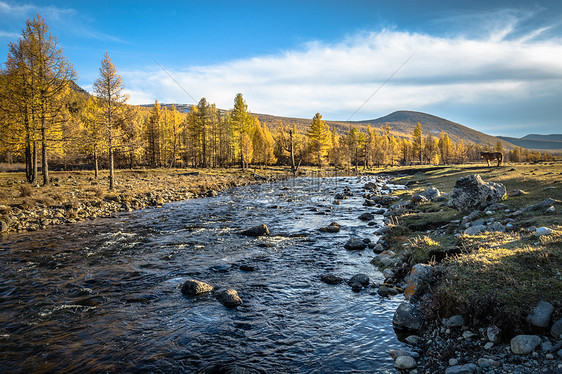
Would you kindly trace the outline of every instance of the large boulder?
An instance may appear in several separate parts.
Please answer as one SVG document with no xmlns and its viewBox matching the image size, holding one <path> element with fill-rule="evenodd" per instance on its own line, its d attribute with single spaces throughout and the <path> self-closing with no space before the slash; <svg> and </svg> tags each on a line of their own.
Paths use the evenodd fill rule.
<svg viewBox="0 0 562 374">
<path fill-rule="evenodd" d="M 218 301 L 222 303 L 225 307 L 231 308 L 236 307 L 242 304 L 242 300 L 238 295 L 237 291 L 233 289 L 229 289 L 225 290 L 222 290 L 216 293 L 215 295 Z"/>
<path fill-rule="evenodd" d="M 399 330 L 405 330 L 416 331 L 420 330 L 423 324 L 423 318 L 420 313 L 414 305 L 404 300 L 399 306 L 395 312 L 393 318 L 392 322 L 394 327 Z"/>
<path fill-rule="evenodd" d="M 529 354 L 533 352 L 533 351 L 542 341 L 540 337 L 535 335 L 517 335 L 511 340 L 510 344 L 511 350 L 514 354 L 523 355 Z"/>
<path fill-rule="evenodd" d="M 498 202 L 503 199 L 506 194 L 506 189 L 503 184 L 491 182 L 484 182 L 478 174 L 468 176 L 459 178 L 456 182 L 449 198 L 449 206 L 450 206 L 461 211 L 465 211 L 477 209 L 483 209 L 490 205 Z"/>
<path fill-rule="evenodd" d="M 417 264 L 412 267 L 412 269 L 410 273 L 406 280 L 407 282 L 407 286 L 404 293 L 406 299 L 423 294 L 427 289 L 426 283 L 430 277 L 432 273 L 432 266 L 425 264 Z"/>
<path fill-rule="evenodd" d="M 363 250 L 368 245 L 360 238 L 356 237 L 352 237 L 345 243 L 344 248 L 348 249 L 349 250 Z"/>
<path fill-rule="evenodd" d="M 257 237 L 262 236 L 269 236 L 270 234 L 268 227 L 264 224 L 261 225 L 253 227 L 243 231 L 240 233 L 241 235 Z"/>
<path fill-rule="evenodd" d="M 434 187 L 430 187 L 421 193 L 419 194 L 424 197 L 428 200 L 433 200 L 441 196 L 441 192 L 436 188 Z"/>
<path fill-rule="evenodd" d="M 540 301 L 534 309 L 532 313 L 527 317 L 527 321 L 532 325 L 541 328 L 545 328 L 549 327 L 552 314 L 554 311 L 554 306 L 548 302 L 544 301 Z"/>
<path fill-rule="evenodd" d="M 199 295 L 204 293 L 211 292 L 214 288 L 214 287 L 206 283 L 199 281 L 191 279 L 186 281 L 183 285 L 181 291 L 184 295 L 193 296 Z"/>
<path fill-rule="evenodd" d="M 562 318 L 558 320 L 552 325 L 550 332 L 553 337 L 558 339 L 561 338 L 562 334 Z"/>
</svg>

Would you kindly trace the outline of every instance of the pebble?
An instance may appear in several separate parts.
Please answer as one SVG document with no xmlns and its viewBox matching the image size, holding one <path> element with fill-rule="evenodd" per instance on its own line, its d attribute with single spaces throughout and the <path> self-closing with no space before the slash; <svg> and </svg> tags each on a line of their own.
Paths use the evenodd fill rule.
<svg viewBox="0 0 562 374">
<path fill-rule="evenodd" d="M 489 368 L 495 366 L 499 365 L 498 364 L 495 360 L 486 358 L 480 358 L 478 361 L 478 365 L 483 368 Z"/>
<path fill-rule="evenodd" d="M 420 337 L 416 335 L 410 335 L 404 340 L 410 344 L 415 345 L 417 345 L 419 343 L 420 339 Z"/>
<path fill-rule="evenodd" d="M 415 359 L 409 356 L 400 356 L 396 358 L 395 362 L 395 366 L 397 369 L 404 370 L 408 370 L 416 368 L 417 366 Z"/>
</svg>

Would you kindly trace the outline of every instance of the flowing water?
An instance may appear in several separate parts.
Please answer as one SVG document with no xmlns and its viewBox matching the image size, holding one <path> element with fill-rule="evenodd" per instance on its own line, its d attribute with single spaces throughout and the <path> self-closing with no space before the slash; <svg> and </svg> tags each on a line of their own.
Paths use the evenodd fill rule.
<svg viewBox="0 0 562 374">
<path fill-rule="evenodd" d="M 370 263 L 371 249 L 355 252 L 344 250 L 343 245 L 352 234 L 375 240 L 374 228 L 357 219 L 360 214 L 373 209 L 362 206 L 362 187 L 367 180 L 356 178 L 302 179 L 231 189 L 213 198 L 195 199 L 83 223 L 57 227 L 31 233 L 13 234 L 0 239 L 0 372 L 110 372 L 303 373 L 394 372 L 388 348 L 403 348 L 392 328 L 391 319 L 401 297 L 382 299 L 372 287 L 355 294 L 347 284 L 328 285 L 319 280 L 321 275 L 330 272 L 346 279 L 358 273 L 368 274 L 372 282 L 383 282 L 382 274 Z M 194 298 L 181 295 L 181 284 L 188 279 L 198 279 L 219 288 L 235 288 L 245 302 L 235 310 L 224 307 L 210 294 Z M 239 235 L 239 231 L 262 223 L 270 227 L 271 237 L 252 238 Z M 355 194 L 340 205 L 333 205 L 333 195 L 347 187 Z M 339 233 L 324 233 L 316 230 L 336 220 L 343 227 Z M 382 225 L 382 216 L 375 219 Z"/>
</svg>

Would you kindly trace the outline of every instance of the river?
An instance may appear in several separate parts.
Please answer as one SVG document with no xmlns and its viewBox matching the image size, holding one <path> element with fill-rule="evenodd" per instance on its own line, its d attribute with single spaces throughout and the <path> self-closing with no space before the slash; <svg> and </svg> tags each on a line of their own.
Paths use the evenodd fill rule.
<svg viewBox="0 0 562 374">
<path fill-rule="evenodd" d="M 404 348 L 393 331 L 391 318 L 402 297 L 381 298 L 372 287 L 355 294 L 347 284 L 327 285 L 319 277 L 329 272 L 346 279 L 358 273 L 366 273 L 374 284 L 382 282 L 384 276 L 370 263 L 372 250 L 348 251 L 342 246 L 352 234 L 375 240 L 374 229 L 382 224 L 382 216 L 375 216 L 375 227 L 357 219 L 361 213 L 374 210 L 362 205 L 366 178 L 348 177 L 344 178 L 297 178 L 275 183 L 235 188 L 222 192 L 216 197 L 171 203 L 161 207 L 121 214 L 116 217 L 54 227 L 35 232 L 5 235 L 0 241 L 0 372 L 30 373 L 61 372 L 308 373 L 395 373 L 387 350 Z M 235 288 L 245 303 L 231 310 L 223 306 L 210 294 L 194 298 L 183 296 L 179 289 L 186 279 L 198 279 L 219 288 Z M 264 223 L 269 227 L 272 236 L 253 238 L 239 235 L 240 230 Z M 334 194 L 347 188 L 354 194 L 339 205 L 333 204 Z M 339 233 L 321 233 L 318 229 L 335 221 L 343 227 Z"/>
</svg>

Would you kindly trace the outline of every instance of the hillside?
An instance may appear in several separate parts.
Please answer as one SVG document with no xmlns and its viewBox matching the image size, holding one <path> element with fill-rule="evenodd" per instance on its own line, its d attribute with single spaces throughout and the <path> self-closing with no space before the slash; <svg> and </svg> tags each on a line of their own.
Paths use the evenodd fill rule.
<svg viewBox="0 0 562 374">
<path fill-rule="evenodd" d="M 438 137 L 441 132 L 447 133 L 452 140 L 458 143 L 461 139 L 465 141 L 484 145 L 488 144 L 494 146 L 499 139 L 454 122 L 435 116 L 426 113 L 411 111 L 397 111 L 386 116 L 371 120 L 343 122 L 339 121 L 326 121 L 329 126 L 340 133 L 347 132 L 350 127 L 356 127 L 361 130 L 366 131 L 367 125 L 377 129 L 388 124 L 393 134 L 404 137 L 410 137 L 418 121 L 422 125 L 423 133 L 427 134 L 431 132 L 433 135 Z M 271 116 L 273 115 L 253 114 L 263 123 L 265 123 L 272 128 L 277 128 L 286 125 L 296 124 L 298 129 L 302 132 L 305 132 L 312 119 L 303 119 Z M 511 149 L 515 147 L 514 145 L 505 140 L 501 140 L 505 149 Z"/>
<path fill-rule="evenodd" d="M 498 136 L 498 138 L 520 147 L 535 150 L 546 150 L 551 151 L 562 152 L 562 134 L 542 135 L 532 134 L 526 136 L 522 138 L 517 138 L 501 136 Z"/>
<path fill-rule="evenodd" d="M 546 135 L 534 134 L 530 134 L 523 137 L 521 138 L 524 139 L 533 140 L 554 141 L 562 141 L 562 134 L 552 134 Z"/>
<path fill-rule="evenodd" d="M 422 112 L 408 111 L 397 111 L 385 116 L 371 120 L 343 122 L 345 121 L 325 121 L 331 129 L 335 129 L 338 133 L 343 134 L 348 132 L 350 128 L 355 127 L 364 132 L 367 130 L 367 126 L 374 128 L 380 128 L 385 125 L 390 125 L 392 135 L 408 138 L 411 137 L 411 133 L 418 122 L 422 125 L 423 133 L 425 135 L 431 132 L 434 136 L 438 137 L 441 132 L 447 133 L 452 141 L 458 143 L 462 139 L 466 143 L 468 142 L 494 146 L 498 140 L 502 141 L 503 145 L 505 149 L 512 149 L 516 147 L 505 138 L 500 138 L 491 136 L 454 122 Z M 267 124 L 270 129 L 274 130 L 295 124 L 299 133 L 306 133 L 310 124 L 313 119 L 308 119 L 276 116 L 268 114 L 252 113 L 262 124 Z M 189 112 L 191 105 L 181 104 L 175 104 L 178 110 L 184 112 Z M 170 108 L 171 104 L 160 103 L 162 107 Z M 141 107 L 152 107 L 154 104 L 146 104 Z M 219 109 L 222 113 L 224 110 Z"/>
</svg>

